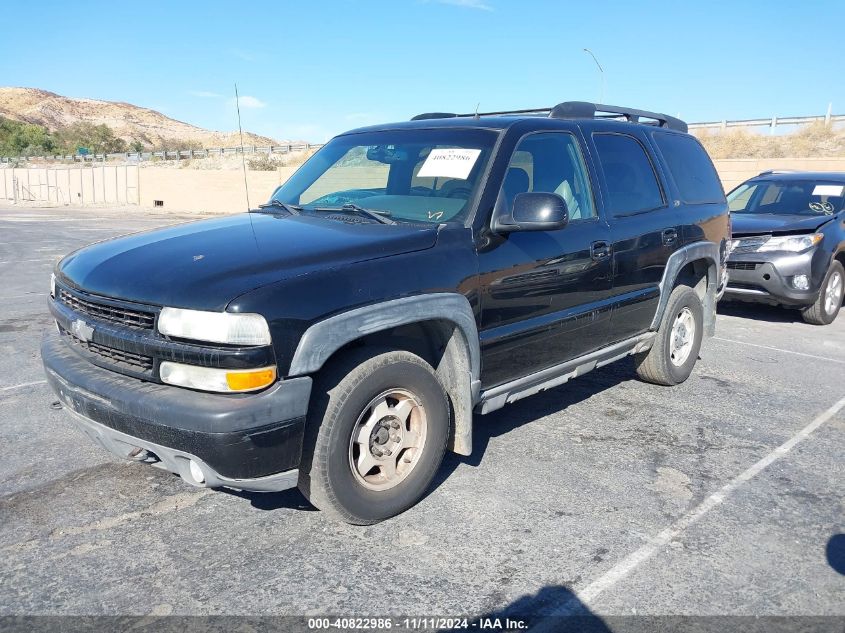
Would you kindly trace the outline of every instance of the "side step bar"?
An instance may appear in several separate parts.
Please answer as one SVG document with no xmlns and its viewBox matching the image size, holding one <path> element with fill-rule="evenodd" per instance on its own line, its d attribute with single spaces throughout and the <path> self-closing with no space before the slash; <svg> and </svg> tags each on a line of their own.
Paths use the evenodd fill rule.
<svg viewBox="0 0 845 633">
<path fill-rule="evenodd" d="M 534 394 L 566 383 L 572 378 L 577 377 L 629 355 L 650 349 L 657 332 L 648 332 L 638 336 L 595 351 L 580 357 L 481 392 L 475 411 L 483 415 L 499 409 L 505 405 Z"/>
</svg>

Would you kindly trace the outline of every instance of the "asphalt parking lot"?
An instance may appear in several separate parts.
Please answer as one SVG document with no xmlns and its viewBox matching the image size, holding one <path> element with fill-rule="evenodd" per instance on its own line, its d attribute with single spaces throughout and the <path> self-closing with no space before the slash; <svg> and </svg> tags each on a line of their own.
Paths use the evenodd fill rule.
<svg viewBox="0 0 845 633">
<path fill-rule="evenodd" d="M 42 330 L 52 325 L 45 305 L 50 269 L 58 257 L 88 242 L 185 220 L 177 216 L 110 210 L 79 211 L 0 208 L 0 529 L 0 614 L 262 614 L 431 615 L 589 612 L 599 615 L 845 615 L 845 570 L 835 568 L 842 555 L 845 487 L 845 314 L 827 328 L 805 325 L 798 314 L 765 307 L 720 306 L 717 338 L 706 342 L 691 380 L 673 389 L 640 383 L 627 360 L 477 419 L 473 456 L 448 455 L 432 490 L 418 506 L 386 523 L 364 528 L 326 521 L 296 490 L 264 495 L 194 489 L 169 474 L 135 463 L 118 461 L 89 442 L 55 402 L 43 379 L 38 350 Z"/>
</svg>

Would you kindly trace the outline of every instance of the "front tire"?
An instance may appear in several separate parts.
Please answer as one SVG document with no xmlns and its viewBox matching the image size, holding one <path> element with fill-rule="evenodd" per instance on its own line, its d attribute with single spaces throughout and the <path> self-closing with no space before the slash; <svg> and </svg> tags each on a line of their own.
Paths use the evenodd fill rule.
<svg viewBox="0 0 845 633">
<path fill-rule="evenodd" d="M 315 384 L 300 469 L 299 488 L 310 502 L 332 518 L 359 525 L 372 524 L 400 513 L 414 505 L 425 493 L 442 461 L 449 432 L 449 408 L 446 394 L 428 363 L 417 355 L 401 350 L 380 351 L 364 348 L 337 359 L 324 369 Z"/>
<path fill-rule="evenodd" d="M 818 297 L 812 305 L 802 310 L 802 316 L 805 322 L 815 325 L 826 325 L 832 323 L 836 318 L 842 305 L 843 295 L 845 291 L 845 269 L 840 262 L 834 260 L 829 269 L 822 284 Z"/>
<path fill-rule="evenodd" d="M 698 358 L 703 334 L 703 310 L 701 301 L 693 289 L 687 286 L 681 285 L 673 289 L 668 301 L 652 347 L 649 351 L 635 355 L 638 376 L 644 381 L 660 385 L 671 386 L 684 382 L 690 375 Z"/>
</svg>

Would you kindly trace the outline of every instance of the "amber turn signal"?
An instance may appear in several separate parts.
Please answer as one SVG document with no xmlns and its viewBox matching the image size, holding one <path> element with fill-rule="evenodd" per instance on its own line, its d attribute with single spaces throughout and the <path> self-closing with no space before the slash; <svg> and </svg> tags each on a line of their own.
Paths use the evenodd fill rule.
<svg viewBox="0 0 845 633">
<path fill-rule="evenodd" d="M 226 378 L 227 384 L 230 390 L 235 391 L 249 391 L 259 389 L 272 384 L 276 378 L 276 373 L 275 366 L 258 370 L 250 371 L 226 372 Z"/>
</svg>

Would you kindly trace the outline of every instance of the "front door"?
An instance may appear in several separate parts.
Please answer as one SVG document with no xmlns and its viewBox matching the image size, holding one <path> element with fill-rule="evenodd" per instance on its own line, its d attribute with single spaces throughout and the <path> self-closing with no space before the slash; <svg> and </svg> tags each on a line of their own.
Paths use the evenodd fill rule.
<svg viewBox="0 0 845 633">
<path fill-rule="evenodd" d="M 561 195 L 567 204 L 570 219 L 568 225 L 559 230 L 515 232 L 502 236 L 493 236 L 489 245 L 479 251 L 479 263 L 482 315 L 480 333 L 482 349 L 482 388 L 488 388 L 555 365 L 603 346 L 608 335 L 609 311 L 607 304 L 611 290 L 610 227 L 597 215 L 588 174 L 578 140 L 570 132 L 539 132 L 526 135 L 517 145 L 504 179 L 494 213 L 509 213 L 515 196 L 524 192 L 552 192 Z"/>
</svg>

